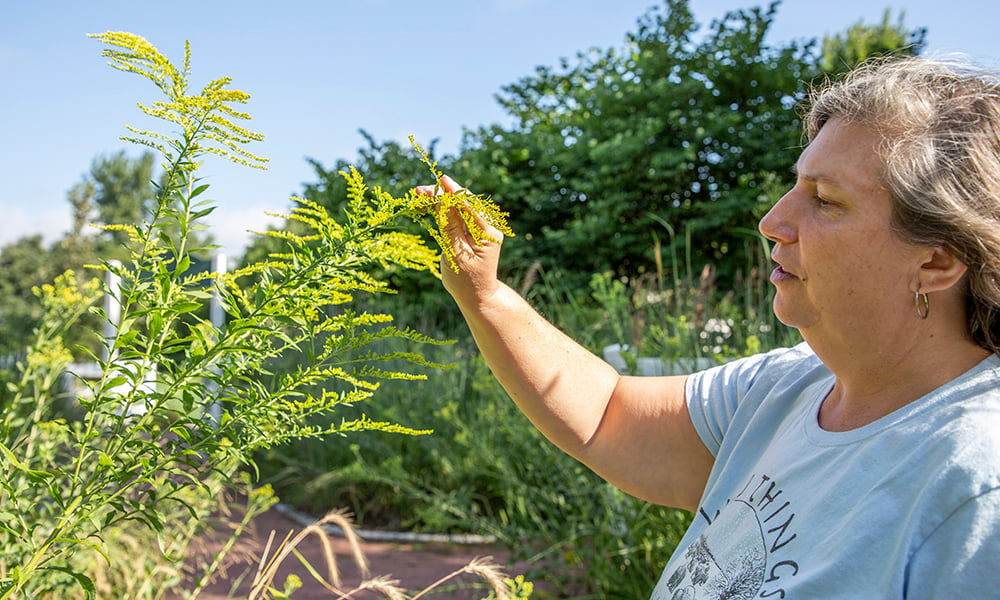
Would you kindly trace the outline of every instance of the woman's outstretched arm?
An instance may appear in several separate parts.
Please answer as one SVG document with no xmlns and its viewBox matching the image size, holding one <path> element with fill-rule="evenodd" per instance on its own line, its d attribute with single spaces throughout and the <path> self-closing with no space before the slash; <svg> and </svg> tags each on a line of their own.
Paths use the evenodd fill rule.
<svg viewBox="0 0 1000 600">
<path fill-rule="evenodd" d="M 515 291 L 498 280 L 497 273 L 502 234 L 480 219 L 480 223 L 495 242 L 475 243 L 459 215 L 452 215 L 448 224 L 448 237 L 452 240 L 458 272 L 443 264 L 443 282 L 464 316 L 479 349 L 497 379 L 526 416 L 548 439 L 624 491 L 652 502 L 693 510 L 699 500 L 714 459 L 694 430 L 684 399 L 684 377 L 621 377 L 615 369 L 545 320 Z M 441 186 L 447 191 L 457 191 L 462 188 L 445 176 Z M 434 186 L 417 187 L 421 193 L 434 194 Z"/>
</svg>

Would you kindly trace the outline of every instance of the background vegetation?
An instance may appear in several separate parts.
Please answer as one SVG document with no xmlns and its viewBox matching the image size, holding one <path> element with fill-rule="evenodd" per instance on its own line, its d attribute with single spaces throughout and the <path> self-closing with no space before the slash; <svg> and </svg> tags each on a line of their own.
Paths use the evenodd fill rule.
<svg viewBox="0 0 1000 600">
<path fill-rule="evenodd" d="M 919 53 L 925 32 L 886 15 L 882 23 L 862 24 L 824 40 L 773 46 L 765 38 L 780 5 L 734 11 L 703 28 L 694 22 L 686 0 L 669 0 L 642 16 L 622 47 L 592 51 L 546 66 L 504 87 L 498 97 L 513 125 L 484 125 L 467 132 L 455 156 L 428 154 L 466 186 L 491 197 L 509 213 L 516 236 L 505 242 L 504 277 L 563 329 L 597 353 L 610 344 L 628 344 L 631 358 L 697 356 L 721 360 L 796 341 L 796 337 L 771 318 L 766 243 L 754 232 L 757 220 L 791 183 L 790 167 L 802 142 L 797 108 L 811 82 L 840 73 L 871 54 Z M 476 353 L 451 301 L 427 275 L 386 264 L 370 265 L 371 274 L 400 290 L 393 296 L 355 298 L 352 310 L 395 314 L 398 326 L 460 341 L 432 351 L 429 360 L 455 365 L 423 382 L 390 382 L 382 387 L 377 405 L 365 409 L 370 418 L 435 430 L 434 435 L 415 438 L 388 435 L 336 436 L 275 445 L 257 454 L 261 481 L 272 484 L 283 501 L 318 515 L 333 507 L 350 507 L 365 526 L 489 534 L 546 567 L 536 578 L 554 583 L 560 597 L 632 598 L 647 595 L 685 524 L 686 514 L 642 503 L 611 488 L 542 439 L 507 400 Z M 85 223 L 143 222 L 155 208 L 153 157 L 98 156 L 85 179 L 67 193 L 76 226 L 66 237 L 46 248 L 39 237 L 28 237 L 0 249 L 0 356 L 23 356 L 30 335 L 42 322 L 42 308 L 30 291 L 66 270 L 104 259 L 127 258 L 120 229 L 91 231 Z M 336 215 L 345 212 L 350 195 L 341 171 L 350 166 L 397 197 L 429 177 L 414 148 L 366 135 L 368 146 L 328 167 L 314 158 L 315 182 L 305 185 L 301 196 Z M 245 252 L 243 265 L 259 262 L 281 247 L 281 237 L 262 237 Z M 75 338 L 83 327 L 67 331 L 66 347 L 98 348 L 95 341 Z M 0 362 L 0 381 L 17 377 L 13 358 Z M 305 223 L 290 219 L 281 230 L 305 234 Z M 211 238 L 192 230 L 192 248 L 204 247 Z M 309 422 L 319 431 L 335 422 L 328 414 Z M 0 393 L 0 408 L 10 409 L 11 397 Z M 385 340 L 381 352 L 400 350 Z M 426 235 L 416 225 L 403 232 Z"/>
</svg>

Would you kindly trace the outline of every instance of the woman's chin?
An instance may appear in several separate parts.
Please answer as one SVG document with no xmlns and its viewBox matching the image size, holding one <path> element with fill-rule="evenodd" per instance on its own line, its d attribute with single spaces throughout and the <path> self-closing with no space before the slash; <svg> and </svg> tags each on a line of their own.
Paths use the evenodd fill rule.
<svg viewBox="0 0 1000 600">
<path fill-rule="evenodd" d="M 810 323 L 813 319 L 799 306 L 787 301 L 781 297 L 780 293 L 774 297 L 773 307 L 773 311 L 776 318 L 783 324 L 789 327 L 800 329 Z"/>
</svg>

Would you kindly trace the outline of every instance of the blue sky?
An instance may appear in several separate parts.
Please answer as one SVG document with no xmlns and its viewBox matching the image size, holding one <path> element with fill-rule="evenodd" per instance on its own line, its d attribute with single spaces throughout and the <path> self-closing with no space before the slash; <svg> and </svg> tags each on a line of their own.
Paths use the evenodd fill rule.
<svg viewBox="0 0 1000 600">
<path fill-rule="evenodd" d="M 364 129 L 379 140 L 415 137 L 424 144 L 438 138 L 438 151 L 454 152 L 464 129 L 506 120 L 494 97 L 501 87 L 590 47 L 618 47 L 655 0 L 350 0 L 272 1 L 174 0 L 158 3 L 135 0 L 0 0 L 0 245 L 38 232 L 55 241 L 68 228 L 71 215 L 65 192 L 85 175 L 95 157 L 125 149 L 137 155 L 139 150 L 118 140 L 126 124 L 146 125 L 135 103 L 158 100 L 148 81 L 111 69 L 100 55 L 101 45 L 85 35 L 116 29 L 143 35 L 172 60 L 181 61 L 184 39 L 191 40 L 195 85 L 223 76 L 233 77 L 233 87 L 251 93 L 249 127 L 267 135 L 252 151 L 271 158 L 269 171 L 258 172 L 212 160 L 204 168 L 218 209 L 210 221 L 213 233 L 231 254 L 238 254 L 249 237 L 245 230 L 266 227 L 265 211 L 284 212 L 290 195 L 314 179 L 307 156 L 331 167 L 338 158 L 353 159 L 363 141 L 357 130 Z M 857 22 L 877 23 L 886 7 L 905 12 L 906 26 L 927 26 L 930 52 L 962 52 L 987 65 L 1000 65 L 1000 43 L 994 27 L 1000 22 L 1000 4 L 978 0 L 840 1 L 784 0 L 769 38 L 774 43 L 838 33 Z M 764 4 L 750 0 L 690 0 L 696 19 L 705 25 L 728 10 Z"/>
</svg>

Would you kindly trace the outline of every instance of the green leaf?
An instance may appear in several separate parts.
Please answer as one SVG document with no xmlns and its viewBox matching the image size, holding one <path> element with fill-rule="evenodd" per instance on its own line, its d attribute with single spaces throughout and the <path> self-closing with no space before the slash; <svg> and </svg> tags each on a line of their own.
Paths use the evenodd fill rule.
<svg viewBox="0 0 1000 600">
<path fill-rule="evenodd" d="M 158 239 L 168 248 L 173 251 L 177 250 L 176 249 L 174 242 L 170 234 L 162 230 L 160 230 L 157 234 Z"/>
<path fill-rule="evenodd" d="M 22 471 L 28 470 L 28 466 L 18 459 L 11 450 L 7 448 L 4 444 L 0 443 L 0 454 L 3 454 L 9 463 L 15 468 Z"/>
<path fill-rule="evenodd" d="M 129 380 L 124 376 L 119 375 L 109 379 L 105 381 L 105 383 L 101 390 L 102 393 L 106 392 L 116 387 L 126 384 Z"/>
<path fill-rule="evenodd" d="M 50 496 L 56 504 L 58 506 L 62 509 L 65 509 L 66 505 L 61 492 L 59 483 L 51 483 L 46 486 Z"/>
<path fill-rule="evenodd" d="M 207 190 L 211 186 L 208 184 L 203 184 L 193 189 L 189 196 L 189 199 L 193 199 L 201 194 Z"/>
<path fill-rule="evenodd" d="M 173 305 L 173 310 L 178 314 L 182 313 L 193 312 L 198 310 L 202 308 L 202 304 L 198 302 L 181 302 Z"/>
<path fill-rule="evenodd" d="M 100 542 L 96 542 L 89 539 L 61 538 L 54 541 L 57 543 L 64 543 L 70 545 L 81 545 L 89 548 L 101 556 L 105 561 L 107 565 L 111 566 L 111 559 L 103 545 L 103 541 L 97 534 L 93 534 Z M 93 520 L 91 520 L 92 525 L 97 523 Z"/>
<path fill-rule="evenodd" d="M 163 318 L 159 311 L 150 312 L 148 319 L 149 334 L 153 339 L 162 331 L 163 325 Z"/>
<path fill-rule="evenodd" d="M 80 586 L 85 591 L 87 600 L 96 598 L 96 589 L 92 580 L 85 574 L 75 571 L 68 567 L 64 566 L 54 566 L 50 565 L 41 567 L 42 570 L 53 570 L 62 572 L 67 574 L 74 578 Z"/>
<path fill-rule="evenodd" d="M 130 344 L 134 341 L 139 334 L 139 330 L 132 330 L 126 331 L 120 333 L 115 343 L 115 348 L 121 348 Z"/>
<path fill-rule="evenodd" d="M 107 470 L 113 467 L 115 465 L 111 459 L 105 452 L 101 451 L 99 454 L 98 465 L 98 470 Z"/>
<path fill-rule="evenodd" d="M 207 208 L 193 213 L 192 216 L 193 219 L 200 219 L 212 213 L 216 209 L 215 205 Z"/>
<path fill-rule="evenodd" d="M 183 255 L 180 259 L 175 270 L 175 275 L 179 276 L 187 272 L 191 264 L 191 260 L 189 255 Z"/>
<path fill-rule="evenodd" d="M 44 471 L 33 470 L 26 464 L 18 459 L 11 450 L 0 442 L 0 454 L 3 454 L 11 466 L 27 475 L 33 482 L 41 482 L 52 478 L 54 474 Z"/>
</svg>

